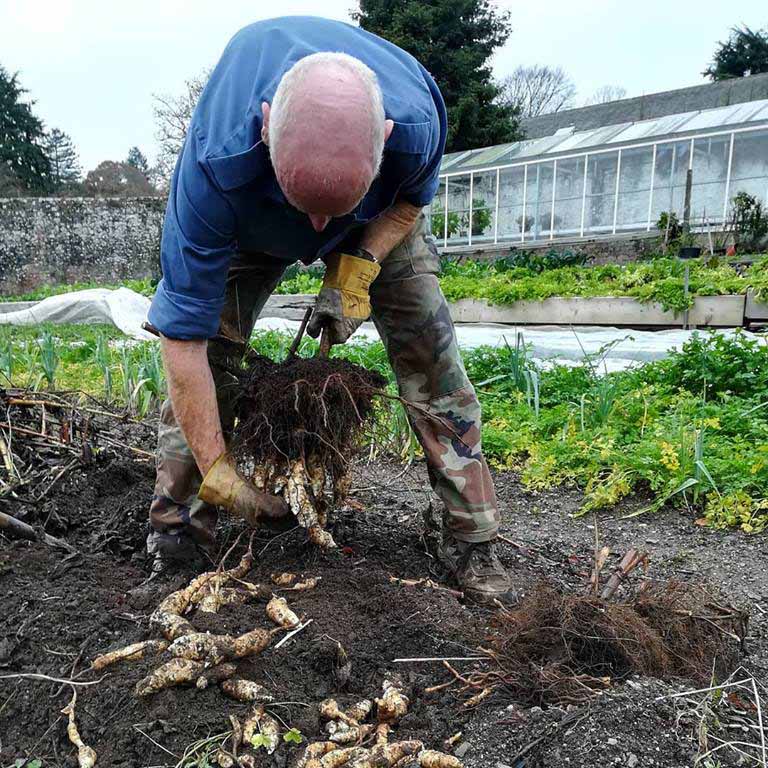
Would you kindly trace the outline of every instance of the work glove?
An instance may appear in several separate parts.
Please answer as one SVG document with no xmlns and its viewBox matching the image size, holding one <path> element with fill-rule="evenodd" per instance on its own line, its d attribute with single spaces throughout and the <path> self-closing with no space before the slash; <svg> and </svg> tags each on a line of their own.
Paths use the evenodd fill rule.
<svg viewBox="0 0 768 768">
<path fill-rule="evenodd" d="M 198 495 L 200 499 L 210 504 L 223 507 L 236 516 L 244 520 L 252 527 L 262 524 L 272 528 L 278 528 L 291 521 L 290 509 L 284 500 L 279 497 L 259 491 L 254 485 L 243 478 L 239 473 L 233 458 L 229 453 L 223 452 L 204 476 Z"/>
<path fill-rule="evenodd" d="M 379 274 L 381 268 L 370 253 L 362 248 L 349 253 L 331 253 L 326 260 L 326 271 L 322 287 L 316 301 L 314 311 L 306 331 L 316 339 L 325 328 L 324 337 L 330 345 L 344 343 L 361 324 L 370 317 L 371 311 L 369 292 L 370 286 Z"/>
</svg>

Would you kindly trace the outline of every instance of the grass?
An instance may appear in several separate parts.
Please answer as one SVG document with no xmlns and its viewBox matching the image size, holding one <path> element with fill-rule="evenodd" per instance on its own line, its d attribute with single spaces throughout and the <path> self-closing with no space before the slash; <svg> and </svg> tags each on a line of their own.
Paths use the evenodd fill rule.
<svg viewBox="0 0 768 768">
<path fill-rule="evenodd" d="M 149 278 L 142 279 L 130 279 L 122 281 L 118 284 L 91 282 L 78 282 L 66 284 L 45 285 L 28 292 L 2 297 L 2 301 L 37 301 L 57 295 L 84 290 L 98 288 L 115 289 L 123 287 L 133 290 L 145 296 L 150 297 L 154 295 L 157 280 Z"/>
<path fill-rule="evenodd" d="M 539 490 L 569 483 L 584 490 L 583 512 L 612 507 L 623 498 L 639 492 L 648 498 L 647 513 L 668 504 L 685 509 L 703 524 L 718 528 L 737 527 L 750 534 L 768 528 L 768 349 L 745 335 L 699 334 L 667 358 L 621 372 L 605 373 L 599 355 L 573 367 L 561 365 L 542 366 L 532 359 L 522 335 L 497 348 L 483 347 L 464 353 L 465 364 L 484 408 L 484 450 L 495 467 L 518 470 L 526 487 Z M 165 392 L 157 342 L 132 342 L 110 327 L 58 326 L 49 328 L 0 328 L 0 379 L 10 378 L 16 386 L 81 390 L 124 406 L 137 415 L 154 413 Z M 389 452 L 406 459 L 420 451 L 399 404 L 383 402 L 370 429 L 370 457 Z M 334 354 L 383 373 L 394 393 L 394 381 L 382 343 L 358 342 L 335 348 Z M 252 346 L 274 359 L 284 359 L 292 337 L 274 330 L 255 333 Z M 312 355 L 318 349 L 316 340 L 304 338 L 299 354 Z"/>
</svg>

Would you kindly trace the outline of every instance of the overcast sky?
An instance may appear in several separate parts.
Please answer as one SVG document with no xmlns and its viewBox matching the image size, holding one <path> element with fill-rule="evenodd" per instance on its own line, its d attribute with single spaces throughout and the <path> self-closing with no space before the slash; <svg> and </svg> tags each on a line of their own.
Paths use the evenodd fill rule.
<svg viewBox="0 0 768 768">
<path fill-rule="evenodd" d="M 106 159 L 123 160 L 131 146 L 137 145 L 152 159 L 154 152 L 153 93 L 177 93 L 183 80 L 214 64 L 229 38 L 243 25 L 279 13 L 286 15 L 311 14 L 347 20 L 356 0 L 283 0 L 277 4 L 260 0 L 130 0 L 0 0 L 0 65 L 11 71 L 20 71 L 20 80 L 37 102 L 35 110 L 49 128 L 58 127 L 73 136 L 86 171 Z M 742 22 L 757 29 L 768 25 L 767 0 L 740 0 L 735 3 L 715 3 L 702 0 L 646 0 L 634 4 L 623 0 L 537 0 L 533 3 L 499 0 L 498 5 L 511 10 L 514 32 L 494 59 L 494 70 L 500 78 L 522 63 L 562 66 L 576 82 L 581 100 L 605 84 L 620 85 L 632 96 L 705 82 L 701 73 L 710 60 L 716 41 L 727 36 L 729 27 Z"/>
</svg>

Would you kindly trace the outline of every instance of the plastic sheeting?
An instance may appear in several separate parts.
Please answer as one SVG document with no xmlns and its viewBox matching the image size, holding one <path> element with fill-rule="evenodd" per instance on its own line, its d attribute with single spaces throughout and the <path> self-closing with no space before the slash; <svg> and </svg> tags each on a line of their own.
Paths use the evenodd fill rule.
<svg viewBox="0 0 768 768">
<path fill-rule="evenodd" d="M 637 363 L 663 358 L 673 349 L 679 349 L 696 331 L 673 330 L 647 331 L 597 327 L 568 328 L 561 326 L 517 327 L 493 324 L 467 324 L 456 326 L 460 347 L 467 349 L 485 346 L 515 345 L 517 332 L 522 333 L 524 342 L 530 346 L 532 357 L 539 361 L 552 361 L 574 364 L 582 362 L 586 356 L 599 361 L 601 370 L 620 370 Z M 33 325 L 44 323 L 112 323 L 128 336 L 142 341 L 156 338 L 140 328 L 151 305 L 149 299 L 129 289 L 121 288 L 116 290 L 94 289 L 59 295 L 42 300 L 32 307 L 0 315 L 0 324 Z M 262 318 L 257 321 L 256 328 L 278 330 L 295 334 L 300 322 L 275 318 Z M 353 340 L 379 340 L 373 323 L 365 323 L 354 335 Z M 733 330 L 698 331 L 704 333 L 734 334 Z M 748 334 L 753 337 L 765 341 L 765 337 Z"/>
<path fill-rule="evenodd" d="M 112 323 L 124 333 L 133 338 L 143 340 L 156 338 L 141 328 L 142 323 L 146 320 L 151 300 L 136 292 L 125 287 L 114 290 L 106 289 L 91 289 L 63 294 L 47 298 L 26 309 L 0 314 L 0 324 L 23 325 L 74 323 Z"/>
<path fill-rule="evenodd" d="M 460 348 L 469 349 L 485 345 L 493 347 L 508 344 L 515 346 L 517 332 L 522 333 L 524 343 L 529 346 L 532 358 L 540 362 L 556 362 L 566 364 L 579 364 L 588 356 L 599 365 L 599 371 L 621 370 L 635 364 L 664 358 L 674 349 L 678 349 L 696 333 L 733 335 L 736 330 L 698 331 L 671 330 L 659 331 L 635 331 L 606 327 L 567 328 L 562 326 L 512 326 L 493 324 L 458 324 L 456 327 Z M 257 321 L 256 328 L 262 330 L 279 330 L 295 334 L 300 324 L 296 321 L 273 318 L 264 318 Z M 364 323 L 351 340 L 379 340 L 373 323 Z M 765 337 L 745 332 L 745 335 L 766 341 Z"/>
</svg>

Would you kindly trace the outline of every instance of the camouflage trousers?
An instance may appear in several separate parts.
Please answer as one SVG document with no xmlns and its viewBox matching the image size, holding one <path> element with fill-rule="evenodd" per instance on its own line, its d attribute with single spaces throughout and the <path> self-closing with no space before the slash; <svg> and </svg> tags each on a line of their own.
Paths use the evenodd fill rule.
<svg viewBox="0 0 768 768">
<path fill-rule="evenodd" d="M 448 306 L 437 281 L 440 260 L 423 213 L 409 236 L 383 261 L 381 272 L 371 288 L 372 318 L 384 343 L 403 398 L 421 405 L 423 412 L 411 408 L 411 424 L 425 454 L 430 484 L 444 505 L 444 526 L 458 540 L 483 543 L 497 534 L 499 518 L 495 490 L 481 447 L 481 415 L 479 403 L 463 366 Z M 217 511 L 197 498 L 201 477 L 189 448 L 175 420 L 169 400 L 162 405 L 157 452 L 157 479 L 150 511 L 150 549 L 153 541 L 186 532 L 203 548 L 212 545 Z M 221 320 L 221 333 L 228 338 L 248 339 L 260 313 L 287 265 L 265 254 L 240 254 L 233 260 L 228 277 L 225 303 Z M 233 381 L 216 363 L 224 358 L 231 364 L 232 349 L 212 340 L 208 346 L 208 355 L 214 377 L 224 433 L 231 431 L 233 418 L 230 404 Z"/>
</svg>

